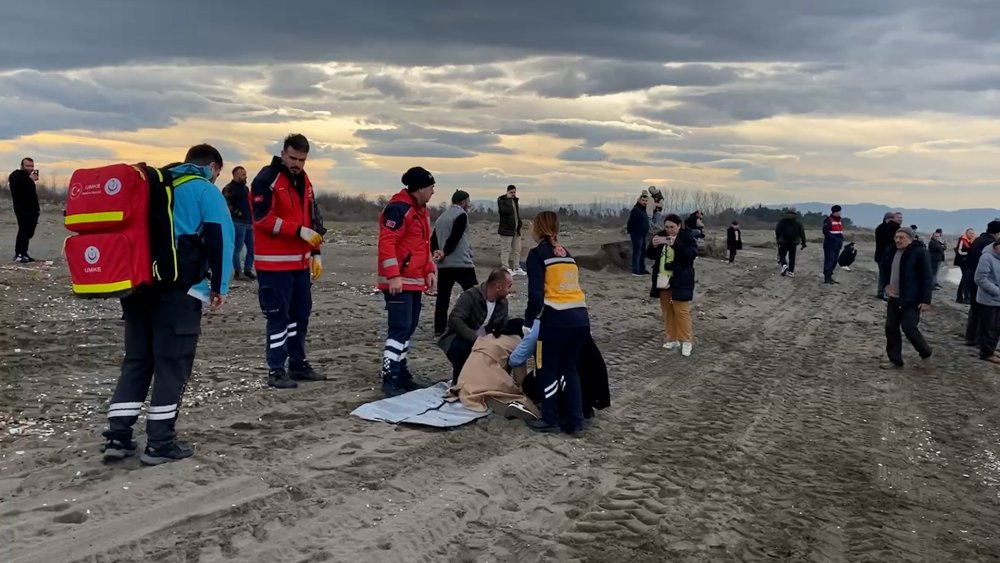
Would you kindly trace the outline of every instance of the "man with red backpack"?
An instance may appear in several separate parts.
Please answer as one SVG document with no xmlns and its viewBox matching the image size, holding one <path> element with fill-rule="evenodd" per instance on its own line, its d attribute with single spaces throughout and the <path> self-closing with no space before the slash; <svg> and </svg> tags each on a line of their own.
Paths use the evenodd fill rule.
<svg viewBox="0 0 1000 563">
<path fill-rule="evenodd" d="M 267 320 L 265 347 L 268 370 L 267 385 L 277 388 L 296 388 L 298 381 L 316 381 L 326 379 L 314 370 L 306 359 L 305 339 L 312 307 L 311 285 L 323 272 L 320 249 L 325 232 L 315 199 L 313 187 L 304 167 L 309 151 L 309 142 L 302 134 L 292 134 L 285 138 L 281 155 L 273 158 L 271 164 L 262 168 L 252 183 L 251 193 L 259 304 Z"/>
<path fill-rule="evenodd" d="M 173 193 L 172 216 L 177 268 L 175 277 L 139 287 L 121 300 L 125 324 L 124 355 L 120 377 L 108 408 L 109 427 L 103 434 L 107 441 L 102 448 L 104 461 L 115 461 L 133 455 L 137 447 L 132 438 L 132 431 L 151 385 L 152 392 L 147 413 L 147 445 L 139 459 L 146 465 L 155 465 L 187 458 L 194 454 L 190 444 L 176 440 L 175 425 L 184 389 L 192 371 L 199 336 L 203 302 L 214 311 L 222 307 L 232 273 L 234 227 L 224 198 L 214 184 L 224 164 L 220 153 L 210 145 L 197 145 L 188 150 L 184 164 L 168 165 Z M 106 184 L 105 190 L 124 198 L 121 182 Z"/>
<path fill-rule="evenodd" d="M 411 338 L 418 324 L 421 307 L 421 296 L 424 290 L 436 288 L 436 266 L 432 257 L 430 241 L 432 230 L 427 205 L 434 193 L 435 180 L 431 173 L 419 166 L 408 170 L 400 179 L 406 187 L 394 196 L 380 214 L 378 246 L 378 289 L 384 293 L 388 318 L 388 328 L 381 371 L 382 390 L 386 397 L 393 397 L 418 388 L 407 366 L 407 359 Z"/>
</svg>

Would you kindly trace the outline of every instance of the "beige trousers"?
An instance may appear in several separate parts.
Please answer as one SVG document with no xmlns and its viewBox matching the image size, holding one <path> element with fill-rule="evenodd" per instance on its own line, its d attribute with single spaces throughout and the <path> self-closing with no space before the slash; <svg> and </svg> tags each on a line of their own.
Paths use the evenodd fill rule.
<svg viewBox="0 0 1000 563">
<path fill-rule="evenodd" d="M 522 247 L 520 234 L 515 236 L 501 236 L 501 267 L 513 270 L 519 268 Z"/>
<path fill-rule="evenodd" d="M 660 302 L 667 342 L 693 342 L 693 329 L 690 311 L 690 302 L 678 302 L 672 300 L 671 289 L 660 290 Z"/>
</svg>

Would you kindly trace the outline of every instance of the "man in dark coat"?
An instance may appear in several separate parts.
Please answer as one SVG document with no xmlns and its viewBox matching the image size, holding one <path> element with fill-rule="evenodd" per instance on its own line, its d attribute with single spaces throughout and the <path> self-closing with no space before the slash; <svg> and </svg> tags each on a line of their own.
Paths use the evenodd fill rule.
<svg viewBox="0 0 1000 563">
<path fill-rule="evenodd" d="M 40 208 L 36 185 L 38 175 L 33 158 L 23 158 L 18 169 L 9 174 L 8 183 L 11 194 L 13 209 L 18 227 L 15 244 L 14 261 L 20 263 L 27 263 L 36 261 L 28 255 L 29 241 L 34 235 L 40 217 Z"/>
<path fill-rule="evenodd" d="M 520 212 L 516 186 L 509 184 L 505 194 L 500 196 L 497 201 L 499 220 L 498 231 L 501 241 L 501 267 L 509 270 L 513 275 L 522 276 L 526 275 L 525 271 L 520 267 L 521 249 L 521 237 L 523 222 Z"/>
<path fill-rule="evenodd" d="M 888 298 L 885 328 L 887 341 L 886 348 L 889 363 L 883 365 L 883 369 L 898 369 L 903 367 L 901 329 L 921 358 L 925 370 L 930 370 L 932 351 L 919 329 L 920 314 L 930 308 L 933 285 L 930 261 L 925 245 L 917 240 L 913 230 L 902 226 L 895 235 L 895 249 L 885 250 L 880 267 L 880 283 Z"/>
<path fill-rule="evenodd" d="M 644 253 L 646 242 L 646 238 L 650 229 L 650 219 L 646 211 L 649 199 L 647 193 L 643 192 L 631 210 L 626 229 L 630 237 L 632 255 L 631 259 L 632 272 L 634 276 L 650 275 L 646 268 Z"/>
<path fill-rule="evenodd" d="M 894 211 L 890 211 L 885 213 L 882 223 L 875 228 L 875 243 L 874 260 L 880 266 L 885 250 L 894 248 L 894 239 L 896 231 L 900 228 L 902 221 L 902 213 Z M 885 300 L 884 287 L 878 282 L 877 294 L 877 298 Z"/>
<path fill-rule="evenodd" d="M 727 249 L 729 253 L 729 262 L 730 264 L 734 263 L 736 252 L 743 249 L 741 231 L 739 226 L 739 222 L 734 220 L 731 225 L 727 230 Z"/>
<path fill-rule="evenodd" d="M 806 237 L 803 223 L 794 207 L 790 207 L 785 209 L 785 214 L 777 223 L 775 229 L 776 241 L 778 245 L 778 259 L 782 276 L 794 277 L 797 248 L 806 249 Z"/>
</svg>

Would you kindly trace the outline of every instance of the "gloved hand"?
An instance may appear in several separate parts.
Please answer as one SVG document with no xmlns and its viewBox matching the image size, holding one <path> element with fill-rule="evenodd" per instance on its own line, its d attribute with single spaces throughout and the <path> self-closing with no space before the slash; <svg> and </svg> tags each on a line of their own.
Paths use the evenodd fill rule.
<svg viewBox="0 0 1000 563">
<path fill-rule="evenodd" d="M 535 319 L 530 327 L 526 326 L 522 327 L 523 334 L 526 336 L 533 333 L 537 335 L 537 334 L 540 329 L 540 319 Z"/>
<path fill-rule="evenodd" d="M 314 247 L 319 247 L 323 241 L 322 235 L 315 231 L 305 226 L 299 226 L 299 236 L 300 238 Z"/>
<path fill-rule="evenodd" d="M 321 255 L 315 255 L 310 257 L 310 263 L 311 279 L 316 280 L 322 275 L 323 269 Z"/>
</svg>

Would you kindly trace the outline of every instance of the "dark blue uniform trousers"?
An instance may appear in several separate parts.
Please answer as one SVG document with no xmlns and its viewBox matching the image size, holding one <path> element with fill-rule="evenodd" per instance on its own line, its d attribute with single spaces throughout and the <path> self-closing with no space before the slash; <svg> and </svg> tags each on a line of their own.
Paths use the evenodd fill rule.
<svg viewBox="0 0 1000 563">
<path fill-rule="evenodd" d="M 577 364 L 585 341 L 589 332 L 589 327 L 578 327 L 572 328 L 550 327 L 542 320 L 536 352 L 536 384 L 541 396 L 540 409 L 543 421 L 548 424 L 562 426 L 564 430 L 579 430 L 583 423 L 582 393 Z"/>
<path fill-rule="evenodd" d="M 384 348 L 381 374 L 382 380 L 399 380 L 401 376 L 408 375 L 407 358 L 412 337 L 418 325 L 421 308 L 422 291 L 403 291 L 397 295 L 390 295 L 388 291 L 384 291 L 388 321 L 388 329 Z"/>
<path fill-rule="evenodd" d="M 152 392 L 147 413 L 147 442 L 150 447 L 157 448 L 168 445 L 175 440 L 175 425 L 184 389 L 192 371 L 200 329 L 203 302 L 181 290 L 169 290 L 133 294 L 121 300 L 125 324 L 124 346 L 125 356 L 121 365 L 121 373 L 108 410 L 109 429 L 104 434 L 105 438 L 129 442 L 132 438 L 132 430 L 152 384 Z"/>
<path fill-rule="evenodd" d="M 266 318 L 266 357 L 269 370 L 283 370 L 287 359 L 290 369 L 302 368 L 306 360 L 305 343 L 312 305 L 311 290 L 311 277 L 309 269 L 289 271 L 258 271 L 258 296 L 261 309 Z"/>
</svg>

